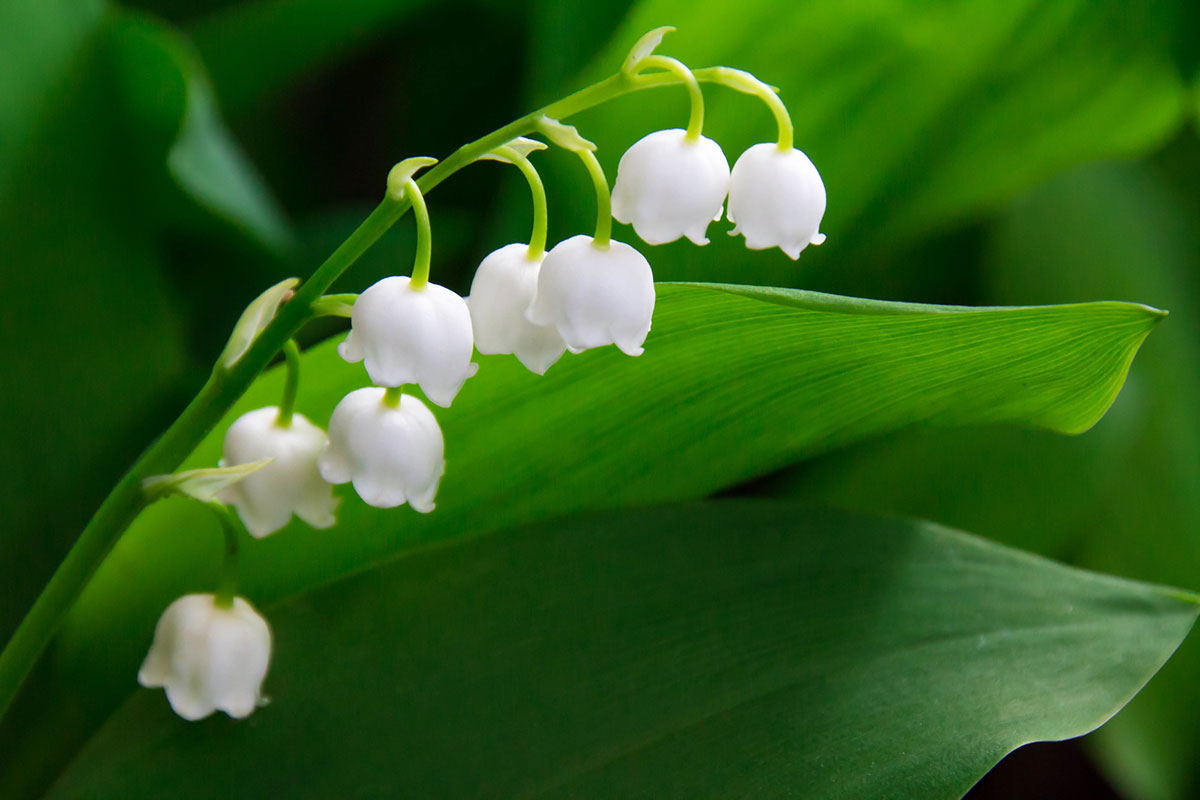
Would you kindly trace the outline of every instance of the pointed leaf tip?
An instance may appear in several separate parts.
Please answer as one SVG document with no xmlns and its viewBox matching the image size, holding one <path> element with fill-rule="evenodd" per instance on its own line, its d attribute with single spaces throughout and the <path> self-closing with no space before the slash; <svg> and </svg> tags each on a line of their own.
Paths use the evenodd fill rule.
<svg viewBox="0 0 1200 800">
<path fill-rule="evenodd" d="M 632 74 L 636 72 L 638 64 L 645 58 L 654 52 L 666 34 L 675 31 L 674 26 L 661 26 L 646 33 L 635 43 L 629 52 L 621 68 L 622 74 Z"/>
<path fill-rule="evenodd" d="M 477 161 L 484 160 L 499 161 L 507 163 L 511 161 L 508 152 L 514 153 L 521 158 L 526 158 L 533 152 L 547 149 L 547 145 L 540 141 L 524 137 L 519 137 L 478 157 Z"/>
<path fill-rule="evenodd" d="M 387 194 L 395 200 L 402 198 L 404 193 L 404 183 L 420 170 L 438 163 L 438 159 L 430 157 L 410 157 L 396 164 L 390 171 L 387 178 Z"/>
<path fill-rule="evenodd" d="M 299 278 L 292 277 L 279 282 L 262 293 L 246 308 L 236 324 L 228 342 L 220 358 L 220 364 L 227 368 L 237 362 L 253 343 L 261 331 L 269 325 L 282 305 L 291 295 L 300 282 Z"/>
<path fill-rule="evenodd" d="M 597 149 L 595 144 L 581 136 L 575 127 L 546 116 L 542 116 L 537 123 L 538 130 L 542 133 L 556 145 L 572 152 L 593 151 Z"/>
<path fill-rule="evenodd" d="M 237 465 L 197 469 L 150 477 L 143 481 L 143 488 L 154 500 L 174 494 L 181 494 L 206 503 L 218 502 L 219 493 L 273 462 L 272 457 Z"/>
</svg>

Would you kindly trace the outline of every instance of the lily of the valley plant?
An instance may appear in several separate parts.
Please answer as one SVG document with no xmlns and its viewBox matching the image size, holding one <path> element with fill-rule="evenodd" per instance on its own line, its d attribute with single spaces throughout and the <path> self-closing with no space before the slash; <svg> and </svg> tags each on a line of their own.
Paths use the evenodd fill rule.
<svg viewBox="0 0 1200 800">
<path fill-rule="evenodd" d="M 364 502 L 382 509 L 408 505 L 421 514 L 435 512 L 438 487 L 447 466 L 444 437 L 430 405 L 447 408 L 477 368 L 472 353 L 513 355 L 532 372 L 542 375 L 567 353 L 614 345 L 629 356 L 640 356 L 652 323 L 656 292 L 651 264 L 637 248 L 612 238 L 612 219 L 625 223 L 649 246 L 684 238 L 704 246 L 710 225 L 726 216 L 751 249 L 779 248 L 794 260 L 808 244 L 820 244 L 826 197 L 820 174 L 805 154 L 794 148 L 791 119 L 776 91 L 747 72 L 720 66 L 694 70 L 654 51 L 670 28 L 659 28 L 639 39 L 619 72 L 460 148 L 440 164 L 428 157 L 405 158 L 389 172 L 385 198 L 367 220 L 306 280 L 290 279 L 268 290 L 246 309 L 204 390 L 111 493 L 0 658 L 0 714 L 6 709 L 52 632 L 106 552 L 145 505 L 165 496 L 184 495 L 213 509 L 227 543 L 219 587 L 212 593 L 187 594 L 164 610 L 137 679 L 146 687 L 163 687 L 174 712 L 191 721 L 219 711 L 242 718 L 260 705 L 273 644 L 268 621 L 237 591 L 239 527 L 260 539 L 285 528 L 294 516 L 316 529 L 336 525 L 336 485 L 349 483 Z M 532 199 L 532 231 L 528 241 L 501 245 L 480 263 L 467 299 L 432 281 L 432 226 L 423 196 L 447 176 L 483 158 L 516 165 L 528 181 Z M 638 89 L 684 86 L 691 100 L 687 128 L 650 132 L 623 155 L 612 191 L 590 143 L 561 119 Z M 371 385 L 347 393 L 323 428 L 293 409 L 299 387 L 300 352 L 292 336 L 306 323 L 321 316 L 349 316 L 351 330 L 337 351 L 347 362 L 362 362 Z M 597 209 L 594 232 L 572 236 L 547 250 L 547 198 L 529 155 L 548 146 L 533 134 L 577 155 L 594 183 Z M 703 82 L 760 97 L 777 121 L 778 139 L 749 147 L 730 168 L 721 145 L 703 135 Z M 332 282 L 410 208 L 417 222 L 417 246 L 411 274 L 387 277 L 355 295 L 325 295 Z M 288 378 L 280 404 L 244 413 L 225 433 L 222 463 L 212 469 L 173 471 L 266 366 L 282 352 Z"/>
</svg>

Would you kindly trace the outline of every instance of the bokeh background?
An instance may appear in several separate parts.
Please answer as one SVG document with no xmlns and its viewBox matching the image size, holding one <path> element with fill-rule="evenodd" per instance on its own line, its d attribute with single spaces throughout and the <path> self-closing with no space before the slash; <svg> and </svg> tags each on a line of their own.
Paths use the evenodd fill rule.
<svg viewBox="0 0 1200 800">
<path fill-rule="evenodd" d="M 112 5 L 93 0 L 4 0 L 0 5 L 0 472 L 0 559 L 25 565 L 0 592 L 0 636 L 7 637 L 117 476 L 198 388 L 242 308 L 271 282 L 310 272 L 378 202 L 388 168 L 406 155 L 440 155 L 612 70 L 639 34 L 662 23 L 678 27 L 661 49 L 695 66 L 739 66 L 780 87 L 795 121 L 797 143 L 821 169 L 829 194 L 825 243 L 793 262 L 776 251 L 750 260 L 714 225 L 705 251 L 683 243 L 645 249 L 660 280 L 706 280 L 798 287 L 873 298 L 976 305 L 1036 304 L 1108 299 L 1145 302 L 1172 311 L 1143 347 L 1116 406 L 1082 438 L 1019 429 L 915 430 L 811 460 L 734 492 L 921 516 L 1095 570 L 1200 589 L 1200 143 L 1197 138 L 1200 7 L 1190 1 L 1126 3 L 1113 0 L 862 0 L 858 2 L 679 0 L 592 3 L 394 0 L 162 0 Z M 1194 636 L 1130 706 L 1084 744 L 1036 745 L 1013 754 L 975 790 L 979 797 L 1200 798 L 1200 642 Z M 435 279 L 465 294 L 476 263 L 496 246 L 528 236 L 528 192 L 516 171 L 485 163 L 455 177 L 428 197 L 434 228 Z M 687 119 L 682 90 L 630 96 L 574 119 L 612 177 L 623 149 L 646 133 Z M 548 187 L 551 242 L 590 228 L 594 206 L 586 176 L 569 155 L 535 155 Z M 730 156 L 773 135 L 771 117 L 748 97 L 708 88 L 708 128 Z M 349 292 L 410 266 L 412 227 L 402 223 L 342 278 Z M 332 322 L 305 331 L 314 340 L 338 330 Z"/>
</svg>

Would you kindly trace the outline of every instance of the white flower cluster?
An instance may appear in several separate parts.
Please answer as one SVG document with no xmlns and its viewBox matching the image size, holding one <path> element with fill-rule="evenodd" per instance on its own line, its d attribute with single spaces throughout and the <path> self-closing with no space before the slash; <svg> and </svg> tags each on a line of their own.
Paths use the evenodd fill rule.
<svg viewBox="0 0 1200 800">
<path fill-rule="evenodd" d="M 408 504 L 419 513 L 431 513 L 445 467 L 443 434 L 432 411 L 402 387 L 416 385 L 435 405 L 448 408 L 476 369 L 472 354 L 511 354 L 539 376 L 564 355 L 613 344 L 630 357 L 642 354 L 655 306 L 654 278 L 648 260 L 632 246 L 609 239 L 610 217 L 629 225 L 645 243 L 656 246 L 686 237 L 697 245 L 707 244 L 707 226 L 726 215 L 751 250 L 778 247 L 794 260 L 806 246 L 823 242 L 819 227 L 827 201 L 821 177 L 805 153 L 790 147 L 790 122 L 782 145 L 762 142 L 746 150 L 731 170 L 720 145 L 694 131 L 662 130 L 643 137 L 621 157 L 612 195 L 588 143 L 570 127 L 544 117 L 543 133 L 582 156 L 596 182 L 600 208 L 596 236 L 574 235 L 545 253 L 545 194 L 524 153 L 542 144 L 522 139 L 493 152 L 523 168 L 535 191 L 535 235 L 529 244 L 507 244 L 480 262 L 467 299 L 428 280 L 429 218 L 412 173 L 434 160 L 410 158 L 389 174 L 389 194 L 396 202 L 407 196 L 418 219 L 418 259 L 412 277 L 388 276 L 363 291 L 352 304 L 350 332 L 337 350 L 347 362 L 362 362 L 373 386 L 349 392 L 332 411 L 328 434 L 286 403 L 252 411 L 235 421 L 225 436 L 222 466 L 267 463 L 220 494 L 220 500 L 234 507 L 249 533 L 260 539 L 285 527 L 294 515 L 317 529 L 335 524 L 333 484 L 351 483 L 363 502 L 382 509 Z M 271 651 L 271 634 L 264 619 L 241 597 L 222 604 L 212 595 L 188 595 L 174 602 L 163 615 L 138 679 L 146 686 L 164 686 L 172 706 L 183 718 L 198 719 L 220 709 L 234 717 L 246 716 L 257 706 Z"/>
<path fill-rule="evenodd" d="M 656 245 L 671 242 L 685 236 L 697 245 L 707 244 L 706 230 L 710 221 L 719 221 L 724 213 L 735 226 L 730 235 L 745 235 L 746 247 L 757 250 L 778 247 L 794 260 L 808 244 L 820 245 L 826 237 L 818 231 L 826 206 L 826 192 L 819 173 L 804 152 L 793 148 L 782 149 L 774 143 L 759 143 L 746 150 L 730 170 L 721 146 L 705 136 L 690 140 L 685 130 L 673 129 L 654 132 L 635 143 L 621 158 L 613 194 L 613 216 L 620 222 L 630 224 L 645 242 Z"/>
</svg>

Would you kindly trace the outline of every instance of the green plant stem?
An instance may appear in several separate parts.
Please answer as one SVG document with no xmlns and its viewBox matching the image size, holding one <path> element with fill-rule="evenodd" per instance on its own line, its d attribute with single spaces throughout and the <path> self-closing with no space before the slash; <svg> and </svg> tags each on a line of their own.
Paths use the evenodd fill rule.
<svg viewBox="0 0 1200 800">
<path fill-rule="evenodd" d="M 387 387 L 382 401 L 387 407 L 395 409 L 399 408 L 402 396 L 402 386 L 396 386 L 394 387 Z"/>
<path fill-rule="evenodd" d="M 286 365 L 286 380 L 277 418 L 276 425 L 282 428 L 287 428 L 291 426 L 297 392 L 299 383 L 300 361 L 300 351 L 295 339 L 288 339 L 283 348 Z"/>
<path fill-rule="evenodd" d="M 702 91 L 696 78 L 690 69 L 680 61 L 670 57 L 658 55 L 651 55 L 639 62 L 639 67 L 652 67 L 662 69 L 672 73 L 678 76 L 688 90 L 690 102 L 690 115 L 685 138 L 691 142 L 696 142 L 701 138 L 704 118 L 704 103 Z"/>
<path fill-rule="evenodd" d="M 231 608 L 237 594 L 239 561 L 239 547 L 237 526 L 231 510 L 223 506 L 215 506 L 214 510 L 219 520 L 224 538 L 224 552 L 219 580 L 215 595 L 214 605 L 221 608 Z"/>
<path fill-rule="evenodd" d="M 733 89 L 759 98 L 768 106 L 776 120 L 778 132 L 778 149 L 782 152 L 787 152 L 793 149 L 793 126 L 788 111 L 775 89 L 748 72 L 726 67 L 715 67 L 703 72 L 712 71 L 714 81 Z"/>
<path fill-rule="evenodd" d="M 575 151 L 586 167 L 594 184 L 597 202 L 597 218 L 593 242 L 594 246 L 604 249 L 608 248 L 610 243 L 612 223 L 611 208 L 611 192 L 602 168 L 592 151 L 585 149 Z"/>
<path fill-rule="evenodd" d="M 334 281 L 407 211 L 411 202 L 405 197 L 395 198 L 385 195 L 384 199 L 281 308 L 250 346 L 232 365 L 215 367 L 209 379 L 167 430 L 144 451 L 103 501 L 0 654 L 0 718 L 8 710 L 26 678 L 89 580 L 123 533 L 149 501 L 141 484 L 148 477 L 174 472 L 302 326 L 316 316 L 315 306 Z M 460 148 L 427 172 L 416 183 L 424 194 L 481 156 L 518 137 L 536 130 L 538 120 L 545 116 L 561 120 L 633 91 L 680 85 L 679 77 L 669 72 L 635 76 L 618 73 L 518 119 Z M 696 80 L 734 86 L 721 67 L 694 70 Z"/>
<path fill-rule="evenodd" d="M 502 147 L 495 150 L 496 154 L 503 157 L 519 169 L 526 179 L 530 189 L 532 204 L 532 229 L 529 242 L 528 257 L 531 261 L 540 261 L 545 251 L 548 228 L 548 214 L 547 201 L 544 185 L 539 174 L 527 157 L 509 147 Z"/>
<path fill-rule="evenodd" d="M 417 182 L 410 178 L 404 180 L 405 195 L 411 204 L 417 225 L 416 250 L 410 285 L 411 289 L 420 290 L 427 284 L 429 275 L 431 261 L 432 239 L 430 219 L 425 201 Z"/>
</svg>

